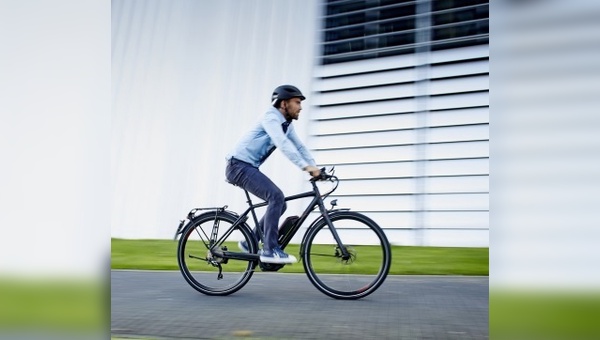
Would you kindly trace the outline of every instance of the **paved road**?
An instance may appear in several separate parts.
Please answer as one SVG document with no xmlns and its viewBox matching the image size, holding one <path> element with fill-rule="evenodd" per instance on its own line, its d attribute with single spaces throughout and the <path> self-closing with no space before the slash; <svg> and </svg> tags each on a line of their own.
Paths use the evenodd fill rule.
<svg viewBox="0 0 600 340">
<path fill-rule="evenodd" d="M 179 272 L 135 271 L 111 271 L 111 333 L 115 336 L 131 337 L 144 336 L 154 339 L 234 339 L 242 337 L 263 339 L 488 339 L 488 277 L 428 276 L 389 276 L 379 290 L 364 299 L 349 301 L 341 301 L 330 298 L 319 292 L 308 280 L 305 274 L 290 274 L 257 272 L 246 286 L 234 294 L 223 297 L 206 296 L 189 287 Z"/>
</svg>

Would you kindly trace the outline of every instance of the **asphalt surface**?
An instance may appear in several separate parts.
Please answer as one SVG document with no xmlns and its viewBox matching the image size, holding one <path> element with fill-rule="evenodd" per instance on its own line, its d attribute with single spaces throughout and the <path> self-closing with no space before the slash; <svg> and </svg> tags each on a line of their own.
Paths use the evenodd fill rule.
<svg viewBox="0 0 600 340">
<path fill-rule="evenodd" d="M 385 283 L 374 293 L 360 300 L 338 300 L 330 298 L 317 290 L 304 274 L 289 274 L 256 272 L 248 284 L 239 291 L 231 295 L 222 297 L 207 296 L 196 291 L 187 284 L 179 272 L 149 271 L 111 271 L 111 335 L 122 337 L 143 337 L 153 339 L 398 339 L 488 339 L 488 277 L 440 276 L 388 276 Z"/>
</svg>

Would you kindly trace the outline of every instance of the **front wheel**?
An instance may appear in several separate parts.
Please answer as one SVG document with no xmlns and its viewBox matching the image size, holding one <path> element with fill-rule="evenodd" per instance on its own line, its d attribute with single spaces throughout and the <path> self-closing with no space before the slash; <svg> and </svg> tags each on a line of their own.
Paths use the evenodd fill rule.
<svg viewBox="0 0 600 340">
<path fill-rule="evenodd" d="M 304 243 L 302 255 L 304 267 L 309 279 L 318 290 L 331 297 L 338 299 L 357 299 L 362 298 L 374 292 L 384 281 L 389 271 L 391 264 L 391 248 L 383 230 L 373 221 L 364 215 L 354 212 L 345 211 L 332 213 L 329 217 L 346 250 L 348 255 L 344 256 L 329 227 L 325 220 L 321 220 L 313 227 L 308 230 Z"/>
</svg>

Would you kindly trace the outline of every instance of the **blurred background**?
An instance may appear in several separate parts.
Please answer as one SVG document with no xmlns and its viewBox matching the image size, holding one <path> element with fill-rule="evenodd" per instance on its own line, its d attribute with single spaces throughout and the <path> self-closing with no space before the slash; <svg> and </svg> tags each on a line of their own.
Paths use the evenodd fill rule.
<svg viewBox="0 0 600 340">
<path fill-rule="evenodd" d="M 113 0 L 112 7 L 111 236 L 121 238 L 171 238 L 178 223 L 191 208 L 228 205 L 239 213 L 245 209 L 244 192 L 224 182 L 225 157 L 239 139 L 268 108 L 273 88 L 286 83 L 297 85 L 307 97 L 297 128 L 320 166 L 334 167 L 342 182 L 333 197 L 340 206 L 366 213 L 383 227 L 391 242 L 398 245 L 488 247 L 489 238 L 489 1 L 273 1 L 141 1 Z M 308 177 L 277 151 L 261 168 L 288 196 L 310 188 Z M 291 205 L 285 214 L 301 214 L 301 203 Z"/>
<path fill-rule="evenodd" d="M 238 139 L 268 106 L 272 88 L 282 83 L 294 83 L 308 95 L 297 127 L 321 165 L 334 165 L 343 181 L 338 192 L 340 206 L 366 212 L 380 223 L 394 244 L 415 245 L 490 246 L 490 288 L 509 294 L 490 294 L 490 329 L 507 338 L 558 337 L 567 338 L 597 338 L 598 292 L 600 281 L 598 241 L 600 152 L 598 107 L 600 103 L 600 4 L 596 1 L 429 1 L 153 1 L 1 0 L 0 9 L 0 257 L 0 337 L 14 338 L 14 332 L 49 338 L 49 329 L 76 331 L 106 331 L 110 238 L 171 238 L 177 223 L 192 207 L 228 204 L 236 210 L 244 205 L 242 192 L 224 182 L 224 157 Z M 276 152 L 263 168 L 289 195 L 306 187 L 306 177 Z"/>
</svg>

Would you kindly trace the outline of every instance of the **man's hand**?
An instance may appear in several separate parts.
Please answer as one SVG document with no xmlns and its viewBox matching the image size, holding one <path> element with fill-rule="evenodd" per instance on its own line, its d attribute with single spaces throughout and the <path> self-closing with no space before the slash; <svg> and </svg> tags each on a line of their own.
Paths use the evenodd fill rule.
<svg viewBox="0 0 600 340">
<path fill-rule="evenodd" d="M 321 173 L 321 170 L 318 168 L 314 166 L 308 166 L 303 169 L 303 170 L 307 171 L 313 177 L 319 177 Z"/>
</svg>

